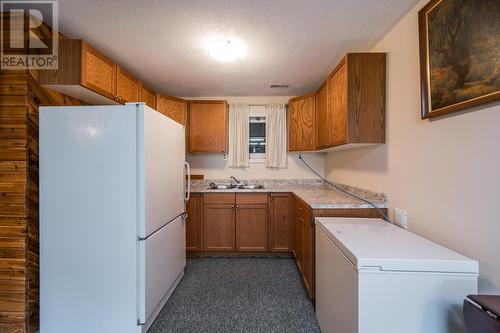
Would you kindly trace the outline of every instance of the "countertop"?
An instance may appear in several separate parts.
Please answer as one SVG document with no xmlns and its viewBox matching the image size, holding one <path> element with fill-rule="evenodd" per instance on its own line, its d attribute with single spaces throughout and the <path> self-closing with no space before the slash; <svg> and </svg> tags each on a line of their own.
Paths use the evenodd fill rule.
<svg viewBox="0 0 500 333">
<path fill-rule="evenodd" d="M 243 180 L 244 183 L 264 185 L 264 189 L 245 190 L 237 189 L 229 189 L 223 190 L 217 189 L 213 190 L 208 188 L 210 183 L 229 183 L 231 180 L 191 180 L 191 193 L 226 193 L 230 192 L 241 193 L 255 193 L 262 192 L 266 193 L 275 192 L 287 192 L 292 193 L 298 197 L 313 209 L 335 209 L 372 208 L 372 206 L 362 201 L 352 197 L 336 189 L 332 186 L 320 180 L 315 180 L 304 179 L 300 180 Z M 388 201 L 385 194 L 361 189 L 343 184 L 336 184 L 343 189 L 351 192 L 374 203 L 379 208 L 388 208 Z"/>
</svg>

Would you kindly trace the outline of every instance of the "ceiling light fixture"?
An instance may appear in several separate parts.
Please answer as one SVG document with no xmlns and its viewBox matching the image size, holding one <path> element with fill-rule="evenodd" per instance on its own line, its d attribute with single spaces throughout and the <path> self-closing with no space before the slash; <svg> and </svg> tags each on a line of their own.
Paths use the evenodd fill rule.
<svg viewBox="0 0 500 333">
<path fill-rule="evenodd" d="M 218 61 L 222 62 L 226 62 L 233 61 L 240 57 L 244 54 L 244 48 L 241 43 L 235 41 L 231 41 L 227 39 L 218 39 L 211 41 L 207 48 L 207 51 L 209 55 Z"/>
</svg>

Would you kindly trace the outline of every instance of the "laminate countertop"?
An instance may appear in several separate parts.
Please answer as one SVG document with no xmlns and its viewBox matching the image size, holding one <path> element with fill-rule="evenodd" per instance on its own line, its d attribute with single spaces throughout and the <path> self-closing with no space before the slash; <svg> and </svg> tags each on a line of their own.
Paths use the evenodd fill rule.
<svg viewBox="0 0 500 333">
<path fill-rule="evenodd" d="M 303 180 L 241 180 L 242 183 L 256 184 L 263 185 L 264 189 L 253 189 L 249 190 L 235 189 L 209 189 L 210 183 L 223 184 L 228 184 L 231 180 L 191 180 L 191 193 L 226 193 L 230 192 L 241 193 L 277 193 L 281 192 L 292 193 L 299 198 L 313 209 L 345 209 L 368 208 L 373 208 L 372 206 L 360 200 L 350 196 L 336 189 L 332 186 L 320 180 L 312 180 L 307 179 Z M 374 192 L 342 184 L 335 184 L 343 189 L 355 194 L 374 203 L 379 208 L 388 208 L 388 203 L 387 196 L 382 193 Z"/>
</svg>

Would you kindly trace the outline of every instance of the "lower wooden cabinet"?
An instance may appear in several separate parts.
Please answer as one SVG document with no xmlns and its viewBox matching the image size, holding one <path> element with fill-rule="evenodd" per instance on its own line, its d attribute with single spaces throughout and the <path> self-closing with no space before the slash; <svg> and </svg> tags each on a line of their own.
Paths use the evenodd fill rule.
<svg viewBox="0 0 500 333">
<path fill-rule="evenodd" d="M 291 252 L 293 243 L 293 197 L 291 193 L 271 193 L 269 196 L 269 238 L 270 236 L 269 245 L 269 252 Z"/>
<path fill-rule="evenodd" d="M 236 250 L 241 251 L 264 252 L 268 250 L 268 208 L 267 204 L 238 204 L 236 207 Z"/>
<path fill-rule="evenodd" d="M 203 229 L 203 251 L 235 251 L 235 203 L 231 204 L 204 204 Z"/>
<path fill-rule="evenodd" d="M 267 194 L 259 193 L 226 193 L 214 194 L 210 193 L 204 195 L 202 227 L 203 233 L 201 251 L 215 252 L 222 251 L 265 252 L 269 250 L 269 236 L 268 215 Z"/>
<path fill-rule="evenodd" d="M 314 289 L 315 277 L 313 273 L 313 267 L 315 258 L 314 253 L 315 253 L 314 232 L 314 221 L 312 215 L 312 210 L 307 207 L 304 211 L 304 219 L 302 222 L 302 270 L 304 285 L 306 290 L 308 294 L 312 298 L 314 294 Z"/>
<path fill-rule="evenodd" d="M 299 199 L 295 198 L 294 201 L 294 229 L 293 250 L 292 252 L 296 260 L 296 262 L 300 272 L 303 274 L 304 268 L 304 224 L 306 223 L 305 216 L 305 211 L 307 208 Z"/>
<path fill-rule="evenodd" d="M 315 294 L 315 236 L 314 221 L 315 217 L 361 217 L 372 218 L 381 217 L 379 212 L 374 209 L 357 209 L 353 208 L 345 209 L 313 209 L 298 198 L 294 196 L 293 203 L 294 235 L 292 252 L 295 258 L 298 267 L 301 274 L 304 286 L 309 297 L 314 300 Z"/>
<path fill-rule="evenodd" d="M 187 214 L 188 214 L 186 226 L 186 251 L 201 251 L 201 232 L 202 210 L 202 194 L 191 194 L 186 206 Z"/>
</svg>

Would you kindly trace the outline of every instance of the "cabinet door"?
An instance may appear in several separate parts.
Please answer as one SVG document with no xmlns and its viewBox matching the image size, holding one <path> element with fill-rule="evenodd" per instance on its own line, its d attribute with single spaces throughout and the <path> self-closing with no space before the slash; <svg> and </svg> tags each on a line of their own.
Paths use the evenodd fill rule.
<svg viewBox="0 0 500 333">
<path fill-rule="evenodd" d="M 266 204 L 243 204 L 237 205 L 236 216 L 236 251 L 267 251 L 268 247 L 268 212 Z"/>
<path fill-rule="evenodd" d="M 235 251 L 235 205 L 217 204 L 204 204 L 203 227 L 203 251 Z"/>
<path fill-rule="evenodd" d="M 189 201 L 187 203 L 187 215 L 188 213 L 186 228 L 186 251 L 201 251 L 201 199 L 201 195 L 197 194 L 191 194 Z"/>
<path fill-rule="evenodd" d="M 189 108 L 189 148 L 190 152 L 226 153 L 227 149 L 227 103 L 224 101 L 191 101 Z"/>
<path fill-rule="evenodd" d="M 270 220 L 270 252 L 288 252 L 292 251 L 293 237 L 293 216 L 292 205 L 293 207 L 292 195 L 288 193 L 272 193 L 269 198 Z"/>
<path fill-rule="evenodd" d="M 324 149 L 329 147 L 330 139 L 330 118 L 328 106 L 328 85 L 327 83 L 316 93 L 316 145 L 317 149 Z"/>
<path fill-rule="evenodd" d="M 299 269 L 302 273 L 303 267 L 302 269 L 303 263 L 303 232 L 304 214 L 304 210 L 299 200 L 295 200 L 294 203 L 294 250 L 293 252 Z"/>
<path fill-rule="evenodd" d="M 116 67 L 114 63 L 89 45 L 83 42 L 82 45 L 82 67 L 81 84 L 87 88 L 112 99 L 116 99 Z"/>
<path fill-rule="evenodd" d="M 315 128 L 315 94 L 309 94 L 309 95 L 298 97 L 290 100 L 289 105 L 288 135 L 289 151 L 306 151 L 315 150 L 315 135 L 316 137 Z"/>
<path fill-rule="evenodd" d="M 345 61 L 328 81 L 329 96 L 330 124 L 330 143 L 332 146 L 347 143 L 347 116 L 347 67 Z"/>
<path fill-rule="evenodd" d="M 158 104 L 157 102 L 158 111 L 163 114 L 177 122 L 185 126 L 187 122 L 187 101 L 178 98 L 160 95 L 158 95 Z"/>
<path fill-rule="evenodd" d="M 144 103 L 148 106 L 154 109 L 156 109 L 156 94 L 151 90 L 142 84 L 141 83 L 140 89 L 140 93 L 139 100 Z"/>
<path fill-rule="evenodd" d="M 313 267 L 314 255 L 314 231 L 312 221 L 312 211 L 308 207 L 304 207 L 304 217 L 302 223 L 302 273 L 305 287 L 308 294 L 310 298 L 314 297 L 313 293 L 314 287 Z"/>
<path fill-rule="evenodd" d="M 135 102 L 139 101 L 139 81 L 137 80 L 131 75 L 118 66 L 117 65 L 116 78 L 117 101 L 121 103 L 131 102 Z"/>
</svg>

